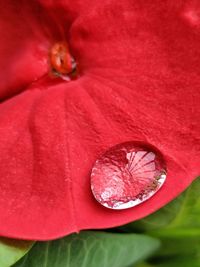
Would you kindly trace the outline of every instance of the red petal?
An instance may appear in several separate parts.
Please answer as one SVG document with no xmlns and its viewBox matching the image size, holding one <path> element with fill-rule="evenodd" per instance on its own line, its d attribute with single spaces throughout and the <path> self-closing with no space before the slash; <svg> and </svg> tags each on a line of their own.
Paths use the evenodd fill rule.
<svg viewBox="0 0 200 267">
<path fill-rule="evenodd" d="M 0 235 L 28 239 L 51 239 L 84 229 L 112 227 L 141 218 L 156 210 L 177 196 L 200 174 L 200 137 L 199 111 L 200 95 L 199 91 L 200 81 L 200 52 L 199 48 L 200 32 L 198 25 L 191 22 L 185 14 L 192 8 L 195 13 L 194 1 L 148 1 L 127 1 L 111 1 L 107 4 L 101 2 L 92 4 L 84 11 L 82 5 L 75 2 L 81 11 L 73 23 L 70 31 L 72 48 L 77 56 L 84 73 L 81 78 L 73 82 L 51 85 L 47 82 L 36 83 L 31 89 L 7 101 L 0 105 L 0 178 L 1 189 L 0 208 Z M 92 195 L 90 187 L 90 173 L 95 160 L 107 149 L 113 145 L 131 140 L 147 142 L 156 147 L 165 157 L 168 173 L 166 182 L 160 191 L 147 201 L 131 209 L 122 211 L 112 211 L 100 206 Z"/>
<path fill-rule="evenodd" d="M 0 82 L 0 101 L 18 93 L 22 91 L 31 83 L 37 80 L 48 73 L 49 69 L 48 54 L 51 46 L 57 40 L 63 39 L 69 27 L 69 22 L 70 18 L 62 8 L 56 10 L 56 12 L 50 8 L 46 10 L 35 1 L 33 0 L 28 1 L 24 0 L 20 1 L 15 1 L 9 0 L 0 2 L 0 34 L 1 38 L 0 49 L 0 61 L 1 65 Z M 65 24 L 64 28 L 60 27 Z"/>
</svg>

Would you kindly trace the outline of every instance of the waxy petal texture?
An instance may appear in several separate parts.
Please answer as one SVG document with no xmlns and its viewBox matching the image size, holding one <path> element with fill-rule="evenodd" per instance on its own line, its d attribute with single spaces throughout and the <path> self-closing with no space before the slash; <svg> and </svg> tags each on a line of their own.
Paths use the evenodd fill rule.
<svg viewBox="0 0 200 267">
<path fill-rule="evenodd" d="M 200 4 L 196 1 L 127 0 L 121 1 L 82 1 L 40 1 L 40 5 L 33 2 L 22 1 L 19 14 L 13 11 L 18 4 L 11 1 L 1 1 L 4 8 L 0 17 L 0 31 L 4 32 L 0 47 L 0 62 L 6 66 L 1 69 L 0 86 L 1 99 L 10 98 L 0 103 L 0 235 L 17 238 L 46 240 L 63 236 L 82 229 L 105 228 L 117 226 L 146 216 L 164 205 L 181 193 L 200 173 L 200 125 L 199 121 L 200 85 L 200 18 L 199 14 Z M 101 206 L 93 197 L 90 186 L 90 174 L 96 159 L 110 147 L 127 141 L 137 141 L 149 144 L 161 152 L 166 162 L 167 170 L 167 179 L 162 188 L 149 200 L 131 209 L 122 211 L 113 211 Z M 69 83 L 48 77 L 48 48 L 61 38 L 66 38 L 81 70 L 80 78 Z M 29 34 L 30 26 L 34 28 L 34 34 Z M 18 22 L 18 31 L 13 26 L 14 22 Z M 22 22 L 18 17 L 23 12 Z M 21 37 L 17 40 L 19 32 Z"/>
</svg>

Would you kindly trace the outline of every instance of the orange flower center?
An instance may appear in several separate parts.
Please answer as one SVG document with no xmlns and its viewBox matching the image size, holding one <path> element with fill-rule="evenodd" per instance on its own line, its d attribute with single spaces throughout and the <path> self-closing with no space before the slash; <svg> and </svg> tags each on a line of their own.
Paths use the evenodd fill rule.
<svg viewBox="0 0 200 267">
<path fill-rule="evenodd" d="M 74 59 L 70 54 L 68 46 L 66 42 L 59 42 L 54 44 L 50 51 L 50 63 L 52 71 L 58 74 L 63 75 L 67 75 L 75 71 L 76 68 L 76 64 Z"/>
</svg>

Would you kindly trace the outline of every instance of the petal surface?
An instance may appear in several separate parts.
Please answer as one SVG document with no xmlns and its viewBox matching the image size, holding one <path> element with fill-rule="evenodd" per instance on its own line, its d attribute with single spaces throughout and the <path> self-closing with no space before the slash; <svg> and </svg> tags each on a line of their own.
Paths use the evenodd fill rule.
<svg viewBox="0 0 200 267">
<path fill-rule="evenodd" d="M 128 0 L 120 2 L 112 0 L 99 2 L 93 1 L 90 5 L 85 1 L 41 1 L 42 9 L 51 10 L 65 10 L 69 15 L 70 24 L 68 36 L 70 45 L 80 65 L 81 77 L 75 81 L 67 83 L 63 81 L 51 81 L 48 77 L 31 83 L 25 91 L 0 104 L 0 183 L 1 187 L 0 208 L 0 234 L 8 237 L 45 240 L 60 237 L 82 229 L 105 228 L 117 226 L 146 216 L 164 205 L 181 193 L 200 173 L 200 126 L 199 122 L 200 84 L 200 52 L 199 48 L 200 34 L 197 14 L 194 24 L 194 13 L 191 21 L 191 11 L 196 12 L 200 6 L 196 1 L 132 1 Z M 110 147 L 126 141 L 139 141 L 153 146 L 163 154 L 167 167 L 167 179 L 163 187 L 149 200 L 131 209 L 123 211 L 114 211 L 104 208 L 95 201 L 90 188 L 90 172 L 97 158 Z M 9 87 L 7 83 L 4 88 L 7 95 Z M 51 38 L 40 35 L 51 43 Z M 46 21 L 47 29 L 52 24 Z"/>
</svg>

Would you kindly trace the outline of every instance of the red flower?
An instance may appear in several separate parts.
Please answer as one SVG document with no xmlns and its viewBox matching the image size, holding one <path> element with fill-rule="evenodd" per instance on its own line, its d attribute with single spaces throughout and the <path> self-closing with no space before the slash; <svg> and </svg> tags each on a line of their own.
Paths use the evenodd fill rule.
<svg viewBox="0 0 200 267">
<path fill-rule="evenodd" d="M 185 189 L 200 172 L 200 111 L 200 2 L 193 0 L 168 1 L 156 0 L 90 1 L 86 0 L 24 1 L 7 0 L 0 3 L 0 33 L 1 37 L 0 52 L 1 71 L 0 88 L 0 162 L 0 235 L 17 238 L 45 240 L 62 236 L 82 229 L 111 227 L 129 222 L 145 216 L 161 207 L 174 198 Z M 168 173 L 165 185 L 153 198 L 131 209 L 123 211 L 114 211 L 104 208 L 95 201 L 90 188 L 90 172 L 95 161 L 108 147 L 124 142 L 134 140 L 149 143 L 161 151 L 166 161 Z M 72 53 L 80 66 L 81 74 L 78 79 L 70 82 L 49 77 L 49 50 L 58 41 L 68 42 Z"/>
</svg>

